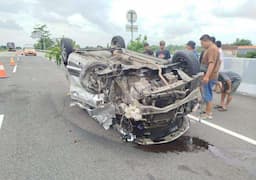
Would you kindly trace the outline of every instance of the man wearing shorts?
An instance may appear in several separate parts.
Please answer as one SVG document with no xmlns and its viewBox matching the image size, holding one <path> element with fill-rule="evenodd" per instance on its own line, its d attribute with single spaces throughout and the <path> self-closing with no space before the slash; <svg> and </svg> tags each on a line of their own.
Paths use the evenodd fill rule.
<svg viewBox="0 0 256 180">
<path fill-rule="evenodd" d="M 232 95 L 235 93 L 239 86 L 241 82 L 241 76 L 238 74 L 234 72 L 229 71 L 227 72 L 220 72 L 219 75 L 217 86 L 220 90 L 221 94 L 221 104 L 214 107 L 220 111 L 227 111 L 227 107 L 230 103 L 232 99 Z"/>
<path fill-rule="evenodd" d="M 220 56 L 219 51 L 217 47 L 212 41 L 210 36 L 206 34 L 200 37 L 200 39 L 202 47 L 205 49 L 202 59 L 201 66 L 205 67 L 205 73 L 203 77 L 202 84 L 202 90 L 201 88 L 203 100 L 206 104 L 206 108 L 204 113 L 202 114 L 202 118 L 207 119 L 212 119 L 212 105 L 213 93 L 212 89 L 216 82 L 217 82 L 219 69 L 220 65 Z"/>
</svg>

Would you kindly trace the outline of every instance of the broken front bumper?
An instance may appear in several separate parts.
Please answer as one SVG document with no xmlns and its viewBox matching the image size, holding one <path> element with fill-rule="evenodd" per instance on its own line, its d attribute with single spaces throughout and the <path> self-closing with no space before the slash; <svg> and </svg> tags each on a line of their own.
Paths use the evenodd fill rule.
<svg viewBox="0 0 256 180">
<path fill-rule="evenodd" d="M 135 141 L 137 144 L 145 145 L 160 144 L 161 144 L 170 142 L 175 140 L 181 136 L 188 131 L 189 127 L 190 127 L 190 123 L 189 119 L 185 116 L 184 115 L 184 119 L 182 127 L 180 128 L 176 131 L 166 136 L 156 140 L 153 140 L 149 138 L 136 138 Z"/>
</svg>

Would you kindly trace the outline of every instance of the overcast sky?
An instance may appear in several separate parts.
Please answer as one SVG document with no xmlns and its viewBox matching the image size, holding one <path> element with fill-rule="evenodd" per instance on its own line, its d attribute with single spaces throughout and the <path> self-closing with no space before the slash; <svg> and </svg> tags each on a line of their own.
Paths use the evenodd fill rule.
<svg viewBox="0 0 256 180">
<path fill-rule="evenodd" d="M 91 45 L 106 45 L 114 35 L 121 35 L 128 41 L 131 34 L 125 31 L 125 25 L 127 24 L 126 13 L 129 9 L 134 9 L 138 15 L 137 23 L 139 28 L 137 33 L 135 33 L 135 37 L 140 34 L 148 36 L 149 43 L 157 45 L 160 40 L 164 40 L 169 44 L 184 44 L 189 40 L 194 40 L 199 43 L 198 39 L 203 34 L 207 33 L 214 36 L 225 43 L 232 42 L 237 38 L 244 38 L 252 40 L 256 45 L 256 1 L 248 0 L 196 0 L 192 1 L 182 0 L 117 0 L 1 0 L 0 13 L 0 44 L 5 44 L 9 41 L 13 41 L 20 46 L 35 42 L 30 38 L 31 32 L 35 24 L 47 24 L 53 38 L 57 38 L 63 36 L 69 37 L 73 39 L 82 46 Z"/>
</svg>

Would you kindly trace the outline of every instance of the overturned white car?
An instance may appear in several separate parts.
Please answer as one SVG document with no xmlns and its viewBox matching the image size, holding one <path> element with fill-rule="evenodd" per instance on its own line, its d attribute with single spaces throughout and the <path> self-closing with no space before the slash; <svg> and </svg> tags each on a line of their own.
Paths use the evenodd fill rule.
<svg viewBox="0 0 256 180">
<path fill-rule="evenodd" d="M 88 111 L 89 115 L 96 119 L 105 129 L 114 128 L 119 132 L 124 140 L 131 141 L 141 144 L 158 144 L 173 141 L 185 133 L 189 128 L 189 121 L 186 116 L 194 107 L 198 102 L 200 95 L 199 87 L 200 81 L 199 64 L 193 53 L 186 51 L 180 51 L 174 54 L 171 63 L 166 60 L 164 60 L 127 50 L 123 38 L 119 36 L 114 36 L 111 42 L 111 48 L 93 48 L 73 50 L 70 39 L 62 39 L 61 43 L 62 47 L 62 60 L 66 67 L 70 83 L 70 94 L 72 103 Z"/>
</svg>

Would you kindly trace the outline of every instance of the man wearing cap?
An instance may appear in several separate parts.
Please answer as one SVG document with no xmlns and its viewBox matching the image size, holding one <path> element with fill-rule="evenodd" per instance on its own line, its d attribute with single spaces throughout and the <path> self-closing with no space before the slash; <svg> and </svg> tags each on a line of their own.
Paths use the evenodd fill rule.
<svg viewBox="0 0 256 180">
<path fill-rule="evenodd" d="M 211 36 L 210 39 L 215 45 L 216 42 L 216 38 L 213 36 Z"/>
<path fill-rule="evenodd" d="M 192 51 L 194 54 L 197 60 L 198 58 L 199 60 L 199 57 L 195 49 L 196 45 L 197 44 L 193 41 L 188 41 L 186 45 L 186 49 L 189 51 Z"/>
<path fill-rule="evenodd" d="M 165 41 L 160 41 L 160 48 L 156 53 L 156 57 L 163 59 L 167 59 L 166 60 L 170 59 L 170 52 L 169 51 L 165 49 Z"/>
<path fill-rule="evenodd" d="M 220 56 L 219 51 L 217 47 L 212 41 L 211 37 L 209 35 L 205 34 L 206 35 L 201 36 L 200 40 L 202 46 L 205 50 L 203 55 L 201 64 L 205 67 L 204 74 L 202 81 L 202 94 L 203 98 L 206 103 L 206 106 L 205 113 L 203 113 L 202 117 L 206 119 L 212 119 L 212 104 L 213 94 L 212 89 L 216 82 L 217 82 L 220 64 Z"/>
</svg>

